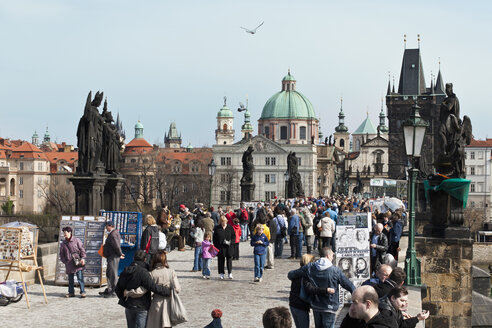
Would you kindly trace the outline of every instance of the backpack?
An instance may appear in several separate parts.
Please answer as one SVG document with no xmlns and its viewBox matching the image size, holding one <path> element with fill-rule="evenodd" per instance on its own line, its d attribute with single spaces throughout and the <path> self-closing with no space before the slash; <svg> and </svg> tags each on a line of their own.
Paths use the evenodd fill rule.
<svg viewBox="0 0 492 328">
<path fill-rule="evenodd" d="M 249 218 L 248 213 L 246 209 L 240 209 L 240 214 L 239 218 L 241 223 L 243 224 L 248 222 L 249 220 Z"/>
</svg>

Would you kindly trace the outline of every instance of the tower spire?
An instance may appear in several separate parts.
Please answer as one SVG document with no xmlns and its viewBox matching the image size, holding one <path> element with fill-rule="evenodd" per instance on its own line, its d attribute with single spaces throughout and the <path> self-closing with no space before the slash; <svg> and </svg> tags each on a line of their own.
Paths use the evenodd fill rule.
<svg viewBox="0 0 492 328">
<path fill-rule="evenodd" d="M 335 129 L 336 132 L 344 132 L 344 133 L 348 132 L 348 128 L 345 126 L 344 121 L 345 115 L 343 112 L 343 97 L 340 97 L 340 111 L 338 116 L 339 118 L 339 124 Z"/>
<path fill-rule="evenodd" d="M 387 91 L 387 95 L 390 95 L 391 91 L 391 87 L 390 84 L 391 80 L 390 71 L 388 71 L 388 82 Z"/>
<path fill-rule="evenodd" d="M 406 38 L 407 36 L 405 33 L 404 35 L 404 49 L 406 49 L 406 40 L 407 42 Z"/>
<path fill-rule="evenodd" d="M 420 49 L 420 40 L 421 42 L 420 34 L 417 34 L 418 44 L 418 49 Z"/>
</svg>

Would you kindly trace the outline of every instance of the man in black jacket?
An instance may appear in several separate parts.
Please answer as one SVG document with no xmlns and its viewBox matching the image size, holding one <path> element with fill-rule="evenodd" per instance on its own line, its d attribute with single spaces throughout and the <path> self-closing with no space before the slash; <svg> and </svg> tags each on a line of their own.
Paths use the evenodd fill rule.
<svg viewBox="0 0 492 328">
<path fill-rule="evenodd" d="M 125 257 L 122 252 L 120 243 L 121 237 L 119 233 L 116 229 L 112 221 L 106 221 L 106 229 L 108 233 L 103 249 L 103 254 L 107 261 L 106 278 L 107 276 L 107 287 L 105 291 L 98 293 L 106 298 L 112 297 L 116 297 L 115 291 L 115 287 L 117 282 L 118 277 L 118 273 L 119 261 Z"/>
<path fill-rule="evenodd" d="M 420 312 L 417 316 L 411 317 L 404 312 L 407 310 L 408 304 L 408 293 L 407 289 L 403 286 L 394 288 L 389 292 L 387 296 L 380 299 L 379 310 L 384 313 L 386 311 L 391 312 L 392 315 L 396 317 L 396 319 L 399 328 L 413 328 L 417 325 L 418 321 L 427 319 L 429 316 L 429 311 L 424 311 Z"/>
<path fill-rule="evenodd" d="M 371 239 L 370 250 L 371 272 L 375 271 L 378 266 L 384 263 L 383 261 L 383 257 L 386 253 L 388 249 L 388 240 L 385 234 L 382 233 L 384 228 L 382 224 L 378 223 L 374 228 L 374 232 L 371 234 L 370 241 Z"/>
<path fill-rule="evenodd" d="M 151 291 L 162 296 L 170 296 L 170 288 L 162 285 L 155 284 L 148 271 L 148 266 L 145 261 L 147 254 L 142 250 L 137 250 L 134 256 L 134 262 L 123 270 L 116 286 L 115 291 L 119 299 L 119 304 L 125 307 L 125 313 L 128 327 L 143 328 L 146 326 L 147 312 L 151 304 Z M 136 289 L 140 287 L 144 287 L 147 291 L 143 296 L 136 298 L 126 297 L 123 292 L 126 290 Z"/>
<path fill-rule="evenodd" d="M 343 328 L 356 328 L 360 327 L 367 328 L 398 328 L 395 316 L 389 311 L 380 312 L 378 308 L 379 302 L 377 293 L 372 286 L 362 286 L 357 288 L 352 295 L 352 303 L 350 307 L 349 312 L 343 321 L 340 327 Z"/>
<path fill-rule="evenodd" d="M 372 285 L 375 289 L 378 294 L 379 299 L 380 298 L 385 297 L 393 288 L 402 286 L 404 282 L 406 277 L 406 273 L 405 272 L 402 268 L 398 267 L 396 267 L 391 273 L 388 279 L 385 280 L 374 285 Z"/>
</svg>

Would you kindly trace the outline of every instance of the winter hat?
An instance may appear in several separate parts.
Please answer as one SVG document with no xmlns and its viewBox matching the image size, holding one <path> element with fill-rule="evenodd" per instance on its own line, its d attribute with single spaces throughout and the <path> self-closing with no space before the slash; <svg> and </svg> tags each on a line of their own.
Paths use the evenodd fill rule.
<svg viewBox="0 0 492 328">
<path fill-rule="evenodd" d="M 215 309 L 211 312 L 211 316 L 214 318 L 221 318 L 222 316 L 222 311 L 219 309 Z"/>
<path fill-rule="evenodd" d="M 183 204 L 182 204 L 178 207 L 181 209 L 185 209 L 187 207 Z"/>
</svg>

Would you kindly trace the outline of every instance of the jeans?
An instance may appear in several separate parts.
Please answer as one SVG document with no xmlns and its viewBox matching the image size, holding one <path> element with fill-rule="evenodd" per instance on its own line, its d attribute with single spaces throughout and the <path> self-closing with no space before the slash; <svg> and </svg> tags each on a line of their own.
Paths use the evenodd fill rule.
<svg viewBox="0 0 492 328">
<path fill-rule="evenodd" d="M 299 241 L 299 237 L 297 234 L 293 234 L 291 235 L 290 236 L 290 241 L 291 253 L 291 257 L 299 258 L 299 251 L 298 247 Z"/>
<path fill-rule="evenodd" d="M 125 308 L 125 312 L 127 323 L 127 327 L 130 328 L 146 328 L 147 312 L 146 310 L 140 310 Z"/>
<path fill-rule="evenodd" d="M 310 254 L 311 254 L 312 250 L 312 240 L 313 236 L 305 236 L 307 248 L 307 253 Z"/>
<path fill-rule="evenodd" d="M 298 237 L 298 256 L 301 257 L 302 255 L 302 251 L 304 236 L 303 232 L 299 232 Z"/>
<path fill-rule="evenodd" d="M 78 276 L 77 277 L 78 282 L 80 286 L 80 293 L 83 294 L 85 293 L 84 279 L 83 274 L 83 270 L 79 270 L 81 271 L 77 271 L 76 273 L 68 274 L 68 279 L 69 283 L 68 290 L 69 294 L 75 294 L 74 287 L 74 275 Z"/>
<path fill-rule="evenodd" d="M 335 318 L 336 320 L 336 314 L 334 313 L 313 311 L 315 326 L 317 328 L 334 328 Z"/>
<path fill-rule="evenodd" d="M 194 263 L 193 270 L 198 271 L 199 271 L 202 269 L 201 256 L 202 247 L 201 245 L 199 246 L 195 246 L 194 259 Z"/>
<path fill-rule="evenodd" d="M 281 236 L 282 235 L 277 235 L 277 237 L 275 241 L 275 249 L 274 256 L 278 258 L 280 258 L 282 257 L 283 249 L 284 244 L 283 239 Z"/>
<path fill-rule="evenodd" d="M 205 276 L 210 276 L 211 274 L 210 270 L 211 258 L 202 258 L 202 275 Z"/>
<path fill-rule="evenodd" d="M 290 306 L 290 309 L 296 328 L 309 328 L 310 320 L 309 315 L 309 311 L 307 311 Z"/>
<path fill-rule="evenodd" d="M 266 257 L 266 252 L 265 254 L 257 255 L 259 254 L 254 254 L 254 273 L 255 277 L 260 278 L 261 278 L 263 274 Z"/>
<path fill-rule="evenodd" d="M 248 237 L 248 223 L 245 223 L 240 225 L 241 227 L 241 236 L 240 241 L 247 241 Z"/>
</svg>

